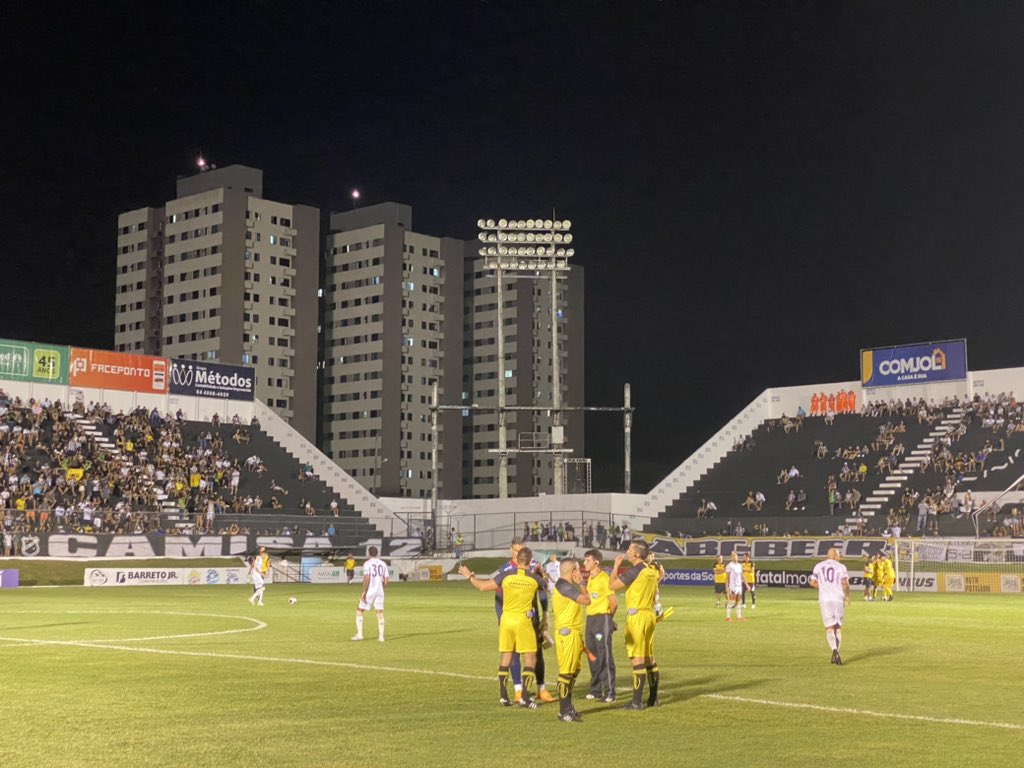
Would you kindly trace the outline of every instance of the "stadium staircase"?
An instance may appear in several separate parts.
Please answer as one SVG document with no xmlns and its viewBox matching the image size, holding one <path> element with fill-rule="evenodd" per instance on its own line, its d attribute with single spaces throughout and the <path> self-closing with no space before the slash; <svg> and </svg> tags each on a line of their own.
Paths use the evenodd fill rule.
<svg viewBox="0 0 1024 768">
<path fill-rule="evenodd" d="M 860 515 L 882 518 L 870 521 L 870 527 L 883 528 L 890 505 L 899 503 L 898 492 L 915 465 L 909 456 L 897 467 L 903 471 L 880 476 L 876 468 L 879 458 L 889 451 L 869 449 L 884 424 L 898 425 L 902 420 L 906 431 L 895 435 L 896 441 L 915 451 L 936 437 L 928 432 L 944 433 L 953 427 L 944 423 L 941 428 L 896 416 L 872 417 L 846 414 L 837 416 L 831 426 L 821 417 L 805 418 L 799 432 L 792 428 L 787 434 L 776 420 L 765 420 L 750 434 L 751 448 L 733 448 L 672 499 L 658 515 L 645 524 L 644 531 L 689 534 L 717 533 L 740 524 L 750 534 L 758 523 L 778 532 L 834 533 L 839 526 L 858 524 Z M 827 490 L 829 476 L 836 477 L 840 494 L 855 487 L 861 495 L 860 510 L 842 509 L 830 517 Z M 870 446 L 864 458 L 847 461 L 854 468 L 865 462 L 869 472 L 863 481 L 838 482 L 845 459 L 835 457 L 837 449 L 850 449 Z M 765 494 L 766 502 L 761 512 L 750 512 L 741 505 L 748 492 L 758 492 Z M 806 492 L 807 500 L 803 508 L 785 510 L 785 501 L 791 489 Z M 717 504 L 716 519 L 696 518 L 697 510 L 704 500 Z M 778 482 L 779 471 L 797 466 L 801 477 L 786 483 Z M 817 458 L 815 445 L 819 440 L 829 448 L 825 458 Z"/>
<path fill-rule="evenodd" d="M 860 513 L 867 518 L 884 513 L 897 504 L 904 491 L 914 486 L 908 484 L 912 477 L 927 460 L 933 449 L 934 444 L 956 428 L 962 419 L 965 409 L 958 407 L 942 413 L 936 426 L 928 431 L 927 435 L 921 438 L 915 447 L 906 452 L 905 456 L 891 475 L 887 476 L 860 506 Z M 849 522 L 856 522 L 853 517 Z"/>
</svg>

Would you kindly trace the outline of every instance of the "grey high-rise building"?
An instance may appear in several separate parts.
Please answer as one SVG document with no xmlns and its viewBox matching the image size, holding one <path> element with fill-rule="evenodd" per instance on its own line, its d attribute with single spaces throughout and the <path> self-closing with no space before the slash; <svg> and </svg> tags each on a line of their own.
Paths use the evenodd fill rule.
<svg viewBox="0 0 1024 768">
<path fill-rule="evenodd" d="M 319 209 L 263 199 L 262 170 L 236 165 L 178 179 L 176 197 L 159 208 L 143 208 L 121 214 L 118 219 L 115 334 L 116 351 L 252 365 L 256 373 L 256 396 L 276 410 L 302 434 L 313 440 L 316 432 L 316 344 L 320 241 Z"/>
<path fill-rule="evenodd" d="M 256 369 L 256 394 L 365 487 L 377 495 L 428 498 L 436 484 L 441 498 L 498 496 L 497 387 L 500 378 L 510 405 L 546 405 L 552 402 L 550 279 L 515 278 L 505 282 L 506 361 L 498 374 L 495 278 L 476 254 L 479 243 L 415 232 L 410 206 L 390 202 L 331 214 L 322 224 L 318 208 L 265 200 L 261 170 L 236 165 L 179 179 L 176 198 L 157 208 L 142 208 L 121 214 L 118 219 L 115 350 L 250 365 Z M 558 284 L 562 403 L 583 405 L 583 270 L 575 266 Z M 523 496 L 554 492 L 551 453 L 513 453 L 509 466 L 509 494 Z M 508 446 L 519 449 L 541 444 L 552 428 L 550 412 L 509 412 Z M 438 477 L 433 476 L 430 403 L 436 381 L 442 405 L 467 407 L 440 413 Z M 562 419 L 570 458 L 583 458 L 584 430 L 582 413 L 567 413 Z"/>
</svg>

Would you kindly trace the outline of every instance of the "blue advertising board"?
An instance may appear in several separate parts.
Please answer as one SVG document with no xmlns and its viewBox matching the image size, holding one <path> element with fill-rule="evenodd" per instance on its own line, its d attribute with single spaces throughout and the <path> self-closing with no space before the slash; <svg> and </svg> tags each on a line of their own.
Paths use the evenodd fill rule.
<svg viewBox="0 0 1024 768">
<path fill-rule="evenodd" d="M 967 379 L 967 356 L 965 339 L 943 341 L 861 350 L 861 385 L 868 388 L 962 380 Z"/>
<path fill-rule="evenodd" d="M 661 585 L 696 586 L 709 586 L 713 584 L 714 575 L 712 569 L 666 569 L 665 578 Z"/>
<path fill-rule="evenodd" d="M 254 400 L 255 378 L 255 369 L 240 366 L 191 360 L 171 359 L 170 393 L 174 394 L 223 399 L 250 401 Z"/>
</svg>

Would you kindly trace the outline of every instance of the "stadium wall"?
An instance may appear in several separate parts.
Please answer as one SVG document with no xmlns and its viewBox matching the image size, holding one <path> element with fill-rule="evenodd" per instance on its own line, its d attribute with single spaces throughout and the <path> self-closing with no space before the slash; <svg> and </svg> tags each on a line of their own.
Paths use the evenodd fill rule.
<svg viewBox="0 0 1024 768">
<path fill-rule="evenodd" d="M 467 538 L 467 544 L 475 550 L 507 548 L 510 537 L 522 534 L 523 524 L 534 522 L 555 523 L 573 523 L 578 537 L 583 523 L 626 524 L 638 532 L 646 521 L 636 515 L 637 504 L 643 497 L 638 494 L 568 494 L 556 496 L 550 495 L 501 499 L 444 500 L 439 502 L 437 527 L 442 533 L 454 529 Z M 394 514 L 415 528 L 416 521 L 428 520 L 431 515 L 430 499 L 382 498 L 381 502 Z"/>
</svg>

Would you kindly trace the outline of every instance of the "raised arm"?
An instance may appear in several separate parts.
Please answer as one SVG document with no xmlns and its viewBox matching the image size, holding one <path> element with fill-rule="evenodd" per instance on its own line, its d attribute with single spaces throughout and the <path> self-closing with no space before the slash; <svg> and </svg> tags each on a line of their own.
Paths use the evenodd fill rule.
<svg viewBox="0 0 1024 768">
<path fill-rule="evenodd" d="M 621 580 L 619 577 L 619 573 L 622 563 L 625 558 L 625 554 L 619 554 L 616 558 L 613 564 L 609 585 L 612 590 L 619 590 L 624 589 L 626 585 Z"/>
<path fill-rule="evenodd" d="M 485 592 L 498 591 L 499 585 L 492 579 L 481 579 L 465 565 L 459 565 L 458 573 L 468 579 L 469 583 L 481 592 Z"/>
</svg>

